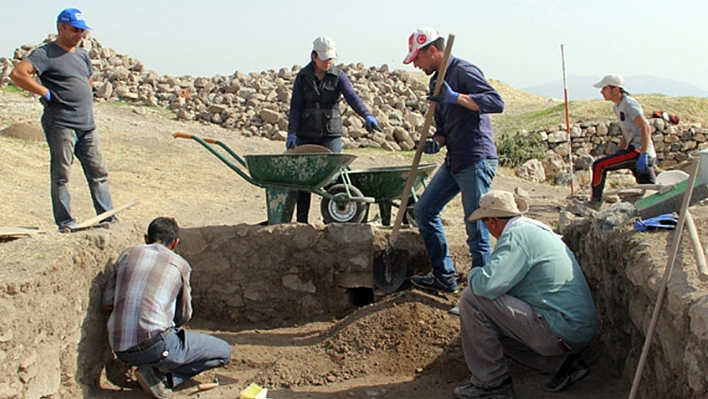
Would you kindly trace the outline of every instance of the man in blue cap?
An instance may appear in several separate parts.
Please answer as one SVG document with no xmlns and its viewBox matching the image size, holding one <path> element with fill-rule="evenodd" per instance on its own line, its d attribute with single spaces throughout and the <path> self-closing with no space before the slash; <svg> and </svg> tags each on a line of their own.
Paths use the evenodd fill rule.
<svg viewBox="0 0 708 399">
<path fill-rule="evenodd" d="M 41 122 L 50 151 L 51 194 L 55 222 L 61 232 L 72 232 L 75 225 L 75 219 L 71 216 L 69 184 L 72 163 L 75 156 L 79 159 L 88 182 L 95 211 L 100 214 L 113 208 L 108 182 L 108 170 L 93 115 L 92 64 L 89 55 L 82 49 L 78 47 L 84 36 L 85 31 L 90 29 L 79 9 L 69 8 L 62 11 L 57 18 L 58 35 L 55 40 L 37 48 L 14 68 L 10 76 L 16 86 L 40 96 L 40 101 L 45 106 Z M 39 75 L 40 83 L 33 79 L 34 74 Z M 115 221 L 114 216 L 103 221 Z"/>
</svg>

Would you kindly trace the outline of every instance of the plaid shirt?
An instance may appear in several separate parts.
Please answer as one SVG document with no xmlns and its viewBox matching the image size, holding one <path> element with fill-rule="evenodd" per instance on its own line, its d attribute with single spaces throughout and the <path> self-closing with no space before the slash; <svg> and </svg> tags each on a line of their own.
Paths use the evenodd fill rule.
<svg viewBox="0 0 708 399">
<path fill-rule="evenodd" d="M 113 307 L 108 323 L 109 342 L 113 351 L 121 353 L 171 327 L 180 326 L 189 321 L 192 315 L 190 278 L 191 268 L 186 260 L 161 244 L 154 243 L 135 246 L 124 251 L 116 262 L 104 294 L 103 307 Z"/>
</svg>

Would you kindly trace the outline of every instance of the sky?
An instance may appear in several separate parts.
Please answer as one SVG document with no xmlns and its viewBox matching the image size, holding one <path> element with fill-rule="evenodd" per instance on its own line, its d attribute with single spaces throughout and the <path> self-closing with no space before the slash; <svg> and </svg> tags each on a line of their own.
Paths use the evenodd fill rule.
<svg viewBox="0 0 708 399">
<path fill-rule="evenodd" d="M 436 1 L 400 0 L 335 0 L 325 1 L 299 0 L 141 0 L 68 0 L 0 0 L 3 4 L 0 16 L 0 57 L 12 57 L 14 50 L 23 44 L 39 44 L 51 33 L 56 32 L 55 19 L 63 8 L 74 7 L 81 9 L 94 37 L 104 46 L 139 59 L 146 67 L 160 74 L 204 76 L 231 75 L 236 71 L 257 72 L 307 64 L 314 38 L 325 34 L 337 43 L 338 63 L 363 63 L 366 67 L 386 64 L 392 69 L 413 70 L 401 63 L 407 52 L 407 38 L 416 28 L 431 26 L 447 37 L 454 34 L 453 55 L 468 60 L 481 68 L 486 76 L 518 89 L 563 80 L 562 61 L 564 57 L 566 76 L 602 76 L 614 72 L 625 76 L 649 75 L 682 81 L 708 90 L 708 0 L 681 0 L 673 2 L 653 0 L 459 0 Z"/>
</svg>

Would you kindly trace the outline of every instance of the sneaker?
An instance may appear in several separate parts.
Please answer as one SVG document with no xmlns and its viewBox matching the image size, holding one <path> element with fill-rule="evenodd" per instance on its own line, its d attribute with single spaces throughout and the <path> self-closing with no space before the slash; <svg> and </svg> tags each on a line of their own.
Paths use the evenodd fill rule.
<svg viewBox="0 0 708 399">
<path fill-rule="evenodd" d="M 428 274 L 423 276 L 412 276 L 410 280 L 412 284 L 420 288 L 439 291 L 449 293 L 456 293 L 458 290 L 457 283 L 453 278 L 450 283 L 444 283 L 434 276 L 432 272 Z"/>
<path fill-rule="evenodd" d="M 476 386 L 470 383 L 470 384 L 465 385 L 455 388 L 454 393 L 457 398 L 462 399 L 511 399 L 515 398 L 511 377 L 507 377 L 507 379 L 498 386 L 494 388 L 483 389 Z"/>
<path fill-rule="evenodd" d="M 588 204 L 588 206 L 596 211 L 599 211 L 601 208 L 603 204 L 603 202 L 602 200 L 592 199 Z"/>
<path fill-rule="evenodd" d="M 73 224 L 68 225 L 65 225 L 58 228 L 58 231 L 63 234 L 66 233 L 71 233 L 75 231 L 76 231 L 76 225 L 72 223 Z"/>
<path fill-rule="evenodd" d="M 159 372 L 151 366 L 141 365 L 136 369 L 135 374 L 137 380 L 145 392 L 154 397 L 160 399 L 166 399 L 172 394 L 172 390 L 167 385 L 165 375 Z"/>
<path fill-rule="evenodd" d="M 454 306 L 448 310 L 448 314 L 459 317 L 460 315 L 460 311 L 459 306 Z"/>
<path fill-rule="evenodd" d="M 558 392 L 569 387 L 586 376 L 589 372 L 589 368 L 580 356 L 574 355 L 568 357 L 554 377 L 550 379 L 543 384 L 543 390 L 550 392 Z"/>
</svg>

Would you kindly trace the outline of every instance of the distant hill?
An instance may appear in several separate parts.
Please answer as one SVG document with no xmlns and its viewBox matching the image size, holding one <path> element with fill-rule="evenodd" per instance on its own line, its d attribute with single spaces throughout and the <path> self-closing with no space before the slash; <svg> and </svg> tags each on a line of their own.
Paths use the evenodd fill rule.
<svg viewBox="0 0 708 399">
<path fill-rule="evenodd" d="M 686 82 L 646 75 L 638 75 L 625 77 L 627 91 L 633 94 L 661 94 L 669 96 L 682 97 L 690 96 L 708 98 L 708 91 Z M 570 100 L 589 99 L 602 99 L 598 89 L 594 88 L 592 85 L 600 80 L 602 76 L 567 76 L 568 95 Z M 544 97 L 562 99 L 564 95 L 562 81 L 559 80 L 535 86 L 523 88 L 522 90 Z"/>
</svg>

